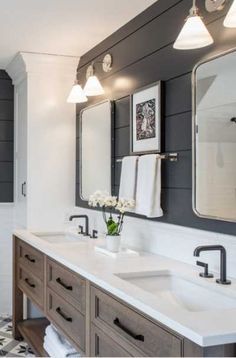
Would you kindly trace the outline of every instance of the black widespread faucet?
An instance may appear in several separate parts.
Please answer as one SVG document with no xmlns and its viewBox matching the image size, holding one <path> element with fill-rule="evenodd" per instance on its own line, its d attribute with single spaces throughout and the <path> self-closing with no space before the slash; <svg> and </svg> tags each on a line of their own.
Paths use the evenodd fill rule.
<svg viewBox="0 0 236 358">
<path fill-rule="evenodd" d="M 73 219 L 80 218 L 84 218 L 85 220 L 85 235 L 88 236 L 89 236 L 89 219 L 87 215 L 72 215 L 69 217 L 69 221 L 72 221 Z"/>
<path fill-rule="evenodd" d="M 205 246 L 201 246 L 197 247 L 194 251 L 194 256 L 195 256 L 199 257 L 201 252 L 204 251 L 220 251 L 220 279 L 217 279 L 216 281 L 217 283 L 226 285 L 227 284 L 231 284 L 231 280 L 227 280 L 226 265 L 226 252 L 225 248 L 221 245 L 207 245 Z"/>
</svg>

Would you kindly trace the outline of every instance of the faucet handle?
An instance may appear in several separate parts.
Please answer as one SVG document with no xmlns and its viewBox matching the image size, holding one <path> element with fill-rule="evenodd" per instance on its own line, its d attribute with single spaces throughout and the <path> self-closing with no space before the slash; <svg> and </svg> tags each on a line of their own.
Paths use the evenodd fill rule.
<svg viewBox="0 0 236 358">
<path fill-rule="evenodd" d="M 79 230 L 79 234 L 84 234 L 83 226 L 81 225 L 78 226 Z"/>
<path fill-rule="evenodd" d="M 93 230 L 92 233 L 93 234 L 89 236 L 91 237 L 89 238 L 96 239 L 98 238 L 97 233 L 98 235 L 98 231 L 97 230 Z"/>
<path fill-rule="evenodd" d="M 201 277 L 208 278 L 212 278 L 214 277 L 213 274 L 209 274 L 208 269 L 208 264 L 203 262 L 197 261 L 196 260 L 196 264 L 199 266 L 204 267 L 204 272 L 199 273 L 200 278 Z"/>
</svg>

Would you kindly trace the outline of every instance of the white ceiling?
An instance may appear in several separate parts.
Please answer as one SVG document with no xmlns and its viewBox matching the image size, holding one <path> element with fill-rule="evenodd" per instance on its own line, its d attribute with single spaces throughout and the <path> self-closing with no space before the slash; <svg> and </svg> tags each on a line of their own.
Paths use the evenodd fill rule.
<svg viewBox="0 0 236 358">
<path fill-rule="evenodd" d="M 1 0 L 0 21 L 0 68 L 4 68 L 18 51 L 26 51 L 79 56 L 83 54 L 130 20 L 157 0 L 133 0 L 129 1 L 125 0 Z"/>
</svg>

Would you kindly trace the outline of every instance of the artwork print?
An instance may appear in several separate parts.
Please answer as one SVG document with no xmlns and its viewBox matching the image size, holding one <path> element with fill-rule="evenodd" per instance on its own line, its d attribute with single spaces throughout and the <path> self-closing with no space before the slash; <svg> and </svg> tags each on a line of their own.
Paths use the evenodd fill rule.
<svg viewBox="0 0 236 358">
<path fill-rule="evenodd" d="M 146 139 L 155 138 L 156 136 L 156 100 L 154 97 L 153 99 L 147 100 L 147 101 L 136 104 L 136 139 L 137 141 Z"/>
<path fill-rule="evenodd" d="M 161 82 L 159 81 L 146 86 L 141 88 L 135 91 L 131 96 L 131 114 L 130 123 L 131 133 L 130 150 L 131 154 L 138 154 L 140 155 L 150 153 L 161 153 L 161 86 Z"/>
</svg>

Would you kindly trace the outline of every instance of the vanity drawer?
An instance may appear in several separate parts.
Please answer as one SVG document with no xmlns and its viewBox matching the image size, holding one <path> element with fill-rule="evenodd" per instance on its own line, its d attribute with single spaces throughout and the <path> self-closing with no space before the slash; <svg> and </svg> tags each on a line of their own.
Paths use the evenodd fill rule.
<svg viewBox="0 0 236 358">
<path fill-rule="evenodd" d="M 32 247 L 26 244 L 20 240 L 17 240 L 17 259 L 19 264 L 23 266 L 26 270 L 31 272 L 38 277 L 43 280 L 44 272 L 44 255 L 40 252 Z"/>
<path fill-rule="evenodd" d="M 44 295 L 44 290 L 43 283 L 39 278 L 28 271 L 23 267 L 19 265 L 18 270 L 18 285 L 21 290 L 25 293 L 28 298 L 33 300 L 39 307 L 43 309 Z"/>
<path fill-rule="evenodd" d="M 96 357 L 126 357 L 131 356 L 130 354 L 119 345 L 105 333 L 94 325 L 92 323 L 91 326 L 90 348 L 90 350 L 91 356 Z"/>
<path fill-rule="evenodd" d="M 153 356 L 164 357 L 173 356 L 177 357 L 182 355 L 182 339 L 179 337 L 156 324 L 137 312 L 112 297 L 104 292 L 92 286 L 91 287 L 91 319 L 93 323 L 102 329 L 104 328 L 111 331 L 116 332 L 117 336 L 123 338 L 127 343 L 127 341 L 142 351 L 149 356 Z"/>
<path fill-rule="evenodd" d="M 47 286 L 64 298 L 83 314 L 85 314 L 85 301 L 86 303 L 85 294 L 85 280 L 79 276 L 63 266 L 47 258 Z"/>
<path fill-rule="evenodd" d="M 85 351 L 85 317 L 71 305 L 66 301 L 59 296 L 54 292 L 51 289 L 47 288 L 47 296 L 46 313 L 49 320 L 61 329 L 61 331 L 77 345 L 83 351 Z"/>
</svg>

